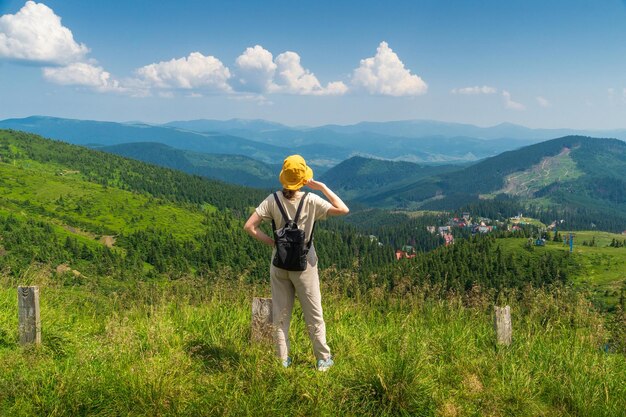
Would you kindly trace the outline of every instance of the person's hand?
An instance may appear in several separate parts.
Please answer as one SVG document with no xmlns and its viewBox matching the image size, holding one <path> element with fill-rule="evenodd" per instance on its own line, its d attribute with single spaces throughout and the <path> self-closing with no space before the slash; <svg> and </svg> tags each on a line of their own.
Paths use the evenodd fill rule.
<svg viewBox="0 0 626 417">
<path fill-rule="evenodd" d="M 309 179 L 305 184 L 305 185 L 313 190 L 322 190 L 325 186 L 325 184 L 321 182 L 317 181 L 313 180 L 315 179 Z"/>
</svg>

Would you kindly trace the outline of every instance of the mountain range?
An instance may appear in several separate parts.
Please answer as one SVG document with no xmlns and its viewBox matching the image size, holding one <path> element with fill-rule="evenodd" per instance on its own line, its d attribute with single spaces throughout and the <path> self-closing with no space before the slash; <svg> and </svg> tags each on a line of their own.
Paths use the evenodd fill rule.
<svg viewBox="0 0 626 417">
<path fill-rule="evenodd" d="M 395 165 L 385 169 L 375 160 L 347 160 L 323 174 L 330 185 L 339 187 L 357 203 L 372 207 L 409 209 L 454 210 L 467 205 L 486 204 L 499 205 L 502 199 L 519 201 L 521 207 L 534 210 L 539 215 L 552 212 L 551 216 L 569 216 L 584 220 L 586 227 L 602 227 L 613 230 L 623 230 L 626 224 L 626 142 L 614 139 L 603 139 L 578 136 L 566 136 L 506 152 L 464 168 L 443 167 L 447 172 L 433 173 L 411 182 L 393 182 L 381 187 L 371 180 L 369 171 L 375 167 L 384 178 L 386 172 L 392 172 L 394 177 L 405 173 L 403 178 L 410 179 L 412 170 L 405 170 L 395 162 L 387 162 Z M 353 173 L 345 180 L 348 171 Z"/>
<path fill-rule="evenodd" d="M 0 128 L 19 130 L 37 134 L 46 137 L 84 146 L 108 146 L 140 142 L 152 142 L 164 144 L 172 147 L 196 152 L 245 155 L 266 162 L 275 162 L 284 157 L 286 149 L 226 134 L 216 133 L 202 133 L 185 131 L 178 129 L 134 123 L 130 124 L 96 121 L 55 118 L 51 117 L 34 116 L 22 119 L 9 119 L 0 121 Z"/>
<path fill-rule="evenodd" d="M 537 141 L 572 135 L 600 137 L 611 137 L 626 140 L 626 129 L 601 130 L 579 129 L 535 129 L 510 123 L 503 123 L 488 127 L 481 127 L 469 124 L 445 122 L 430 120 L 412 120 L 377 122 L 364 122 L 348 125 L 340 125 L 332 124 L 315 127 L 291 127 L 278 123 L 261 120 L 232 119 L 224 121 L 220 120 L 201 119 L 186 121 L 175 121 L 164 124 L 164 126 L 175 127 L 201 132 L 215 132 L 236 131 L 240 132 L 253 131 L 261 132 L 287 130 L 306 131 L 313 131 L 317 129 L 329 130 L 339 133 L 358 133 L 367 132 L 390 136 L 415 138 L 431 136 L 450 137 L 470 137 L 487 140 L 500 139 L 515 139 Z"/>
<path fill-rule="evenodd" d="M 521 202 L 521 206 L 544 212 L 548 210 L 570 210 L 570 214 L 586 219 L 595 218 L 594 224 L 602 223 L 602 218 L 611 219 L 604 227 L 615 231 L 626 225 L 626 142 L 616 139 L 596 139 L 575 134 L 536 143 L 547 131 L 508 125 L 486 128 L 430 122 L 363 123 L 351 126 L 328 126 L 317 128 L 294 128 L 260 120 L 207 121 L 173 122 L 165 126 L 130 123 L 97 122 L 34 116 L 29 118 L 0 121 L 0 127 L 38 133 L 46 136 L 197 175 L 237 184 L 270 189 L 278 187 L 276 176 L 285 155 L 298 152 L 307 158 L 318 177 L 356 206 L 401 209 L 453 210 L 466 205 L 490 202 L 495 206 L 504 198 Z M 461 128 L 467 128 L 466 133 L 481 134 L 481 138 L 467 136 L 419 138 L 386 135 L 391 133 L 400 135 L 412 132 L 433 133 L 436 127 L 446 134 L 461 133 Z M 518 137 L 511 139 L 487 139 L 501 134 Z M 483 155 L 496 153 L 476 162 L 476 154 Z M 518 138 L 523 133 L 536 135 L 532 138 Z M 430 163 L 416 161 L 427 158 Z M 516 149 L 502 150 L 514 145 Z M 373 131 L 357 132 L 367 128 Z M 614 131 L 616 137 L 622 131 Z"/>
<path fill-rule="evenodd" d="M 160 125 L 152 125 L 139 122 L 123 123 L 69 119 L 41 116 L 33 116 L 20 119 L 8 119 L 0 121 L 0 128 L 20 130 L 81 145 L 108 146 L 140 142 L 160 143 L 174 148 L 203 153 L 241 155 L 269 164 L 280 164 L 287 154 L 301 153 L 314 168 L 327 169 L 353 156 L 432 164 L 466 163 L 476 161 L 540 141 L 574 133 L 570 130 L 531 129 L 516 125 L 504 124 L 486 128 L 463 124 L 428 121 L 366 122 L 346 126 L 330 125 L 315 127 L 291 127 L 269 121 L 235 119 L 226 121 L 208 120 L 176 121 Z M 602 136 L 626 139 L 626 130 L 602 131 Z M 581 131 L 576 134 L 599 136 L 597 132 Z"/>
</svg>

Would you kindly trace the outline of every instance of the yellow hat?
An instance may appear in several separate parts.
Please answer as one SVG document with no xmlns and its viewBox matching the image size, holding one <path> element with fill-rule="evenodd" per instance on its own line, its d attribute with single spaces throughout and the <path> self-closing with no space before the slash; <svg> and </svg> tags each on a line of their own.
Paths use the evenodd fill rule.
<svg viewBox="0 0 626 417">
<path fill-rule="evenodd" d="M 291 155 L 284 160 L 283 167 L 279 175 L 279 179 L 285 189 L 290 190 L 297 190 L 304 186 L 307 181 L 313 178 L 313 172 L 311 168 L 307 166 L 303 157 L 299 155 Z"/>
</svg>

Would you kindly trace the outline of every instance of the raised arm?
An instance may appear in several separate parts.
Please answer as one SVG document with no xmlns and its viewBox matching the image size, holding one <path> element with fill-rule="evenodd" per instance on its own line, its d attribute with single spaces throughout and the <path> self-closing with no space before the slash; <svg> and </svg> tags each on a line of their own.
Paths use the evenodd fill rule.
<svg viewBox="0 0 626 417">
<path fill-rule="evenodd" d="M 244 229 L 249 235 L 263 243 L 269 246 L 274 246 L 274 240 L 262 231 L 259 227 L 263 220 L 255 211 L 252 214 L 244 225 Z"/>
<path fill-rule="evenodd" d="M 333 207 L 329 208 L 327 215 L 330 216 L 334 216 L 345 215 L 349 213 L 349 209 L 345 203 L 329 188 L 323 183 L 315 180 L 311 179 L 305 185 L 314 190 L 318 190 L 322 192 L 326 197 Z"/>
</svg>

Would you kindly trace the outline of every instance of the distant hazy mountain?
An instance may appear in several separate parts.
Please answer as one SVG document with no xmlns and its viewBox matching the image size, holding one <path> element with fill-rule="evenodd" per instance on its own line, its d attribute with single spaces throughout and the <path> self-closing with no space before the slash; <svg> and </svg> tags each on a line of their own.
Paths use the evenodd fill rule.
<svg viewBox="0 0 626 417">
<path fill-rule="evenodd" d="M 566 129 L 533 129 L 508 123 L 504 123 L 490 127 L 480 127 L 468 124 L 452 123 L 424 120 L 416 120 L 381 122 L 363 122 L 351 125 L 328 125 L 310 128 L 287 127 L 276 123 L 259 120 L 245 120 L 235 119 L 230 121 L 198 120 L 186 122 L 174 122 L 170 125 L 203 132 L 220 132 L 261 142 L 272 145 L 295 149 L 300 146 L 331 145 L 335 148 L 325 157 L 319 154 L 315 156 L 330 163 L 355 155 L 423 163 L 441 163 L 475 161 L 545 140 L 570 135 L 578 135 L 611 137 L 626 140 L 626 129 L 601 131 Z"/>
<path fill-rule="evenodd" d="M 177 149 L 163 144 L 150 142 L 146 143 L 139 142 L 102 147 L 95 147 L 96 149 L 150 163 L 183 171 L 188 173 L 232 183 L 260 188 L 275 188 L 279 186 L 278 177 L 280 166 L 269 165 L 254 159 L 239 155 L 209 154 Z"/>
<path fill-rule="evenodd" d="M 368 122 L 347 126 L 330 125 L 313 128 L 296 128 L 262 120 L 250 120 L 234 119 L 226 121 L 210 120 L 179 121 L 160 126 L 137 123 L 115 123 L 34 116 L 22 119 L 11 119 L 0 121 L 0 128 L 8 128 L 30 132 L 76 144 L 107 146 L 129 143 L 144 142 L 161 143 L 174 148 L 203 153 L 241 155 L 269 164 L 280 164 L 287 155 L 300 152 L 319 173 L 353 156 L 428 164 L 462 164 L 490 157 L 553 137 L 559 132 L 570 132 L 566 129 L 556 130 L 534 129 L 508 124 L 485 128 L 470 125 L 429 121 Z M 626 138 L 626 130 L 606 132 L 604 136 Z"/>
<path fill-rule="evenodd" d="M 181 121 L 174 121 L 164 124 L 165 127 L 172 127 L 199 132 L 221 132 L 241 129 L 246 130 L 258 131 L 284 129 L 288 129 L 288 127 L 279 123 L 258 119 L 238 119 L 222 120 L 198 119 L 197 120 Z"/>
<path fill-rule="evenodd" d="M 352 156 L 358 155 L 379 158 L 427 163 L 467 162 L 497 154 L 502 151 L 520 146 L 526 143 L 522 141 L 488 142 L 473 138 L 449 138 L 435 137 L 418 139 L 386 136 L 374 133 L 356 133 L 352 134 L 338 133 L 330 129 L 320 128 L 306 130 L 286 129 L 280 125 L 262 121 L 245 121 L 235 120 L 226 122 L 204 121 L 191 121 L 189 126 L 239 127 L 221 132 L 199 132 L 173 127 L 154 126 L 140 123 L 118 123 L 33 116 L 29 118 L 0 120 L 0 127 L 25 131 L 76 144 L 104 146 L 141 142 L 161 143 L 174 148 L 206 153 L 242 155 L 270 164 L 281 163 L 285 156 L 296 153 L 302 154 L 312 166 L 321 170 L 331 167 Z M 243 126 L 259 128 L 257 130 L 244 130 Z M 246 139 L 232 133 L 246 133 Z M 279 127 L 279 130 L 262 130 L 270 127 Z M 184 125 L 182 121 L 175 125 Z"/>
<path fill-rule="evenodd" d="M 126 124 L 118 123 L 33 116 L 22 119 L 9 119 L 0 121 L 0 128 L 20 130 L 75 144 L 108 146 L 126 143 L 141 142 L 155 142 L 165 144 L 175 148 L 207 153 L 231 154 L 244 155 L 264 162 L 273 163 L 281 162 L 292 150 L 220 133 L 199 133 L 170 128 L 138 124 Z"/>
<path fill-rule="evenodd" d="M 197 131 L 226 131 L 239 132 L 240 136 L 247 137 L 255 132 L 262 132 L 283 130 L 304 132 L 319 130 L 346 134 L 373 133 L 386 136 L 418 138 L 435 136 L 440 137 L 469 137 L 486 140 L 501 139 L 518 139 L 535 142 L 570 135 L 575 135 L 616 138 L 626 140 L 626 129 L 600 130 L 562 128 L 558 129 L 535 129 L 509 123 L 502 123 L 494 126 L 482 127 L 469 124 L 445 122 L 429 120 L 409 120 L 378 122 L 364 122 L 348 125 L 342 125 L 330 124 L 317 127 L 305 128 L 288 127 L 277 123 L 260 120 L 252 120 L 234 119 L 229 121 L 199 120 L 169 123 L 175 126 Z M 258 136 L 265 137 L 266 133 Z"/>
<path fill-rule="evenodd" d="M 286 147 L 243 138 L 228 133 L 202 132 L 195 132 L 172 127 L 155 126 L 137 123 L 119 123 L 68 119 L 38 116 L 19 119 L 8 119 L 0 121 L 0 128 L 20 130 L 75 144 L 95 146 L 109 146 L 129 143 L 144 142 L 161 143 L 174 148 L 206 153 L 240 155 L 252 158 L 270 164 L 281 164 L 286 156 L 296 153 L 302 154 L 312 166 L 322 171 L 353 155 L 353 151 L 331 144 L 291 146 Z"/>
<path fill-rule="evenodd" d="M 408 137 L 439 136 L 449 137 L 462 136 L 488 140 L 497 139 L 521 139 L 533 141 L 545 140 L 570 135 L 577 135 L 616 138 L 626 140 L 626 129 L 608 130 L 562 129 L 534 129 L 509 123 L 504 123 L 490 127 L 480 127 L 468 124 L 452 123 L 427 120 L 408 120 L 404 121 L 376 122 L 363 122 L 351 125 L 328 125 L 323 127 L 337 132 L 346 133 L 371 132 L 388 135 Z"/>
<path fill-rule="evenodd" d="M 290 147 L 294 149 L 304 146 L 312 148 L 322 145 L 332 145 L 335 149 L 333 155 L 342 156 L 341 160 L 353 155 L 421 163 L 444 163 L 473 161 L 495 155 L 504 151 L 518 148 L 535 142 L 519 139 L 503 139 L 487 141 L 482 139 L 466 136 L 447 137 L 443 136 L 429 136 L 412 138 L 368 132 L 346 133 L 338 132 L 326 127 L 301 130 L 297 129 L 290 129 L 255 131 L 238 129 L 224 132 L 242 137 L 277 146 Z"/>
</svg>

